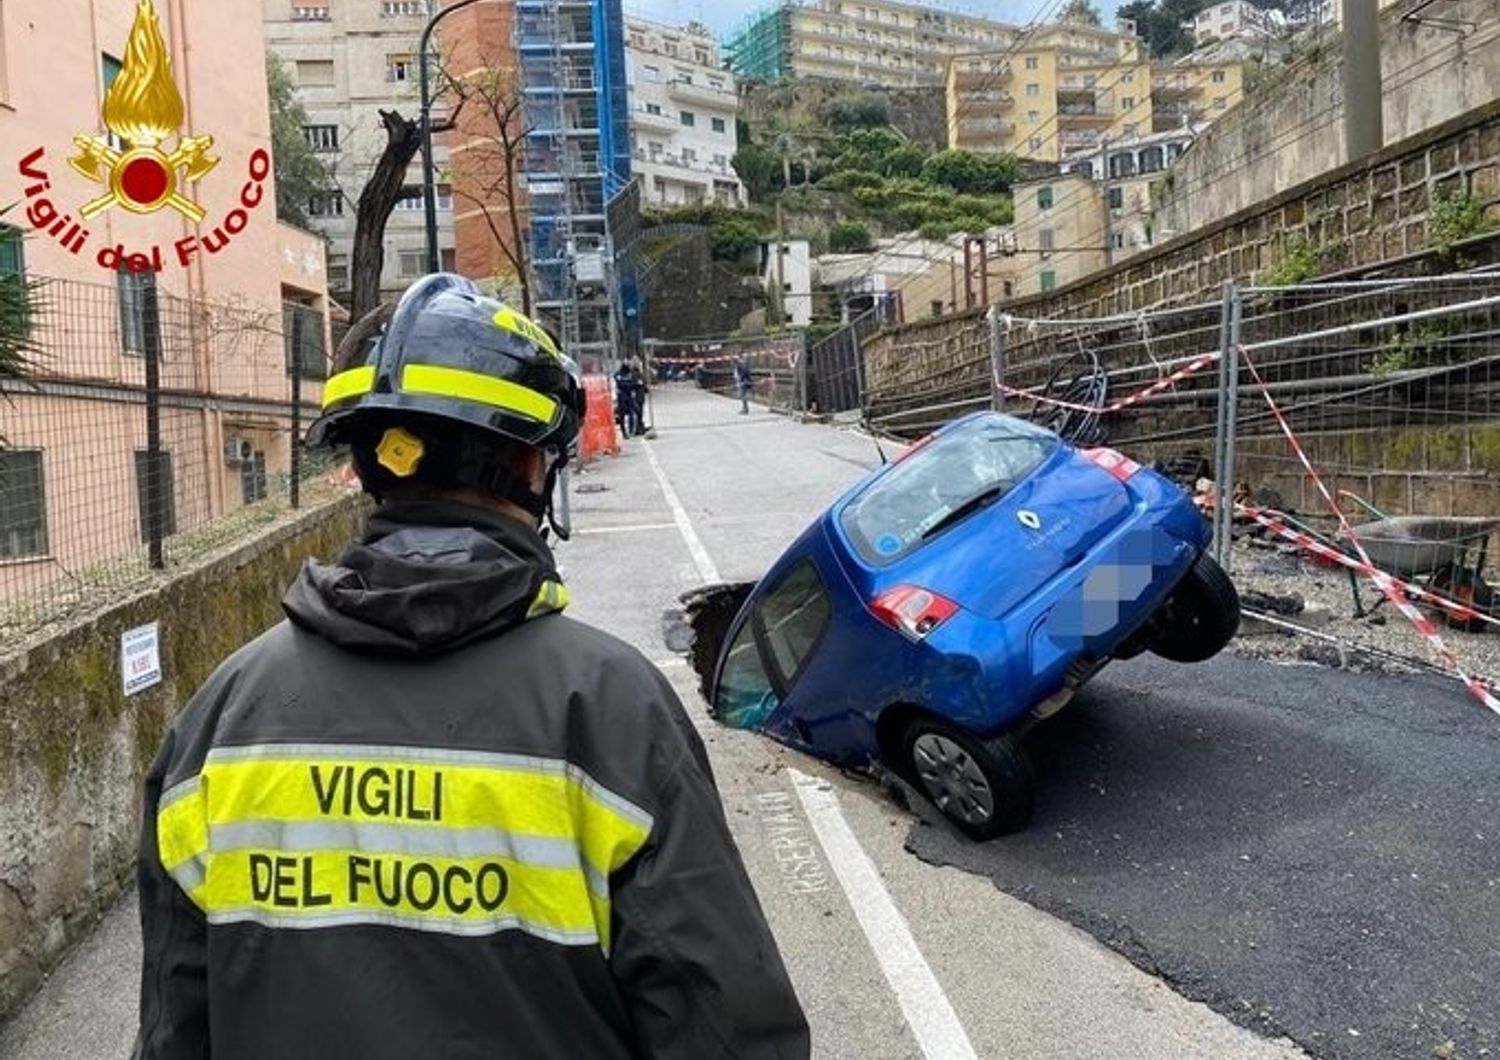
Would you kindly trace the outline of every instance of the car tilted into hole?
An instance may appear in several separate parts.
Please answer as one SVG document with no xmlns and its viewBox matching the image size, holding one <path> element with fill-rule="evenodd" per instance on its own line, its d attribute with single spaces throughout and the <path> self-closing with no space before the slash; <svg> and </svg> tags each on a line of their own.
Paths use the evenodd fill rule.
<svg viewBox="0 0 1500 1060">
<path fill-rule="evenodd" d="M 763 731 L 778 741 L 847 768 L 879 762 L 927 795 L 958 828 L 977 839 L 1021 829 L 1033 809 L 1033 779 L 1020 741 L 1032 724 L 1058 711 L 1106 662 L 1148 650 L 1180 663 L 1205 660 L 1217 653 L 1237 632 L 1240 603 L 1224 571 L 1204 553 L 1211 531 L 1186 494 L 1166 478 L 1109 449 L 1078 450 L 1035 424 L 993 413 L 978 413 L 939 430 L 863 480 L 819 517 L 754 588 L 728 630 L 708 690 L 713 714 L 726 725 Z"/>
</svg>

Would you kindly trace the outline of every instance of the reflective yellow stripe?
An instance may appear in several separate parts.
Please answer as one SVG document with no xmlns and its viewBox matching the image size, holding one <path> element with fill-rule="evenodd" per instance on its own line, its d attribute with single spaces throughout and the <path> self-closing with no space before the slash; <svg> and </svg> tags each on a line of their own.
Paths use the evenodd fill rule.
<svg viewBox="0 0 1500 1060">
<path fill-rule="evenodd" d="M 538 392 L 511 381 L 464 370 L 433 365 L 411 364 L 403 369 L 401 383 L 402 392 L 465 399 L 509 411 L 543 423 L 551 423 L 557 412 L 557 402 Z"/>
<path fill-rule="evenodd" d="M 545 614 L 560 612 L 568 606 L 570 599 L 566 586 L 559 582 L 544 581 L 528 611 L 527 618 L 531 619 Z"/>
<path fill-rule="evenodd" d="M 215 748 L 197 779 L 164 795 L 158 814 L 158 844 L 164 866 L 213 922 L 255 921 L 277 927 L 313 928 L 356 923 L 385 924 L 466 936 L 515 929 L 565 944 L 610 945 L 610 878 L 643 848 L 653 827 L 651 815 L 604 788 L 574 765 L 555 759 L 427 748 L 308 744 Z"/>
<path fill-rule="evenodd" d="M 555 357 L 560 357 L 560 352 L 548 333 L 528 318 L 516 312 L 508 306 L 504 306 L 496 312 L 493 319 L 497 326 L 536 344 Z"/>
<path fill-rule="evenodd" d="M 376 370 L 374 366 L 368 365 L 351 369 L 335 374 L 324 383 L 323 396 L 323 407 L 327 409 L 336 402 L 368 393 L 373 389 L 376 377 Z"/>
</svg>

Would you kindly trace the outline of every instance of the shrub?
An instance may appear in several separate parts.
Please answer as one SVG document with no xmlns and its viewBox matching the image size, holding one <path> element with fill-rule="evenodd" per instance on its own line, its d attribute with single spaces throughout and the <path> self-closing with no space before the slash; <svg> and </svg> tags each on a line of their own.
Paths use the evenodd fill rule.
<svg viewBox="0 0 1500 1060">
<path fill-rule="evenodd" d="M 828 233 L 828 246 L 830 251 L 837 253 L 860 253 L 867 252 L 873 248 L 873 238 L 868 228 L 859 222 L 849 221 L 841 221 L 830 226 Z"/>
</svg>

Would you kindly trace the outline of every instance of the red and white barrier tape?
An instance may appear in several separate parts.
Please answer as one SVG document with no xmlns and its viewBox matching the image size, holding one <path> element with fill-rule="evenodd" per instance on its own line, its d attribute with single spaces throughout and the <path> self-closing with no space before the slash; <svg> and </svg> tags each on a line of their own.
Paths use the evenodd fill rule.
<svg viewBox="0 0 1500 1060">
<path fill-rule="evenodd" d="M 1235 504 L 1236 513 L 1254 521 L 1278 536 L 1298 545 L 1302 549 L 1356 572 L 1368 575 L 1373 568 L 1306 533 L 1291 527 L 1281 512 Z M 1459 621 L 1479 621 L 1500 627 L 1500 620 L 1464 604 L 1401 579 L 1382 571 L 1407 595 L 1441 609 Z"/>
<path fill-rule="evenodd" d="M 660 357 L 652 356 L 651 365 L 700 365 L 728 363 L 738 360 L 741 354 L 706 357 Z M 800 351 L 759 350 L 752 353 L 743 354 L 747 358 L 764 357 L 768 356 L 778 358 L 790 365 L 796 364 Z"/>
<path fill-rule="evenodd" d="M 1491 689 L 1466 669 L 1438 632 L 1432 620 L 1413 604 L 1396 579 L 1374 566 L 1355 532 L 1296 437 L 1285 417 L 1266 387 L 1264 381 L 1246 350 L 1241 348 L 1238 352 L 1258 386 L 1269 408 L 1292 449 L 1340 524 L 1340 528 L 1358 554 L 1361 563 L 1359 569 L 1393 605 L 1403 613 L 1428 642 L 1434 653 L 1444 664 L 1454 671 L 1470 692 L 1484 706 L 1500 716 L 1500 700 Z"/>
<path fill-rule="evenodd" d="M 1217 362 L 1222 355 L 1216 351 L 1201 355 L 1171 374 L 1160 378 L 1138 392 L 1104 406 L 1089 406 L 1049 397 L 1038 392 L 1014 388 L 997 383 L 999 389 L 1008 396 L 1026 398 L 1050 405 L 1088 413 L 1113 413 L 1135 405 L 1167 389 L 1210 364 Z"/>
</svg>

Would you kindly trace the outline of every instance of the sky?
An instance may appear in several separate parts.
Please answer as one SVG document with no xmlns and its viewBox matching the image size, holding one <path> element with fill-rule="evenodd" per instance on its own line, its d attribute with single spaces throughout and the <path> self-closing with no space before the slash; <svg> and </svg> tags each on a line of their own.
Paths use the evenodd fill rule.
<svg viewBox="0 0 1500 1060">
<path fill-rule="evenodd" d="M 703 22 L 721 39 L 738 25 L 748 14 L 762 9 L 776 0 L 624 0 L 625 13 L 672 24 L 681 24 L 695 20 Z M 1031 21 L 1039 11 L 1053 7 L 1051 0 L 935 0 L 930 6 L 965 12 L 1021 25 Z M 1095 0 L 1107 23 L 1111 20 L 1114 10 L 1124 0 Z"/>
</svg>

